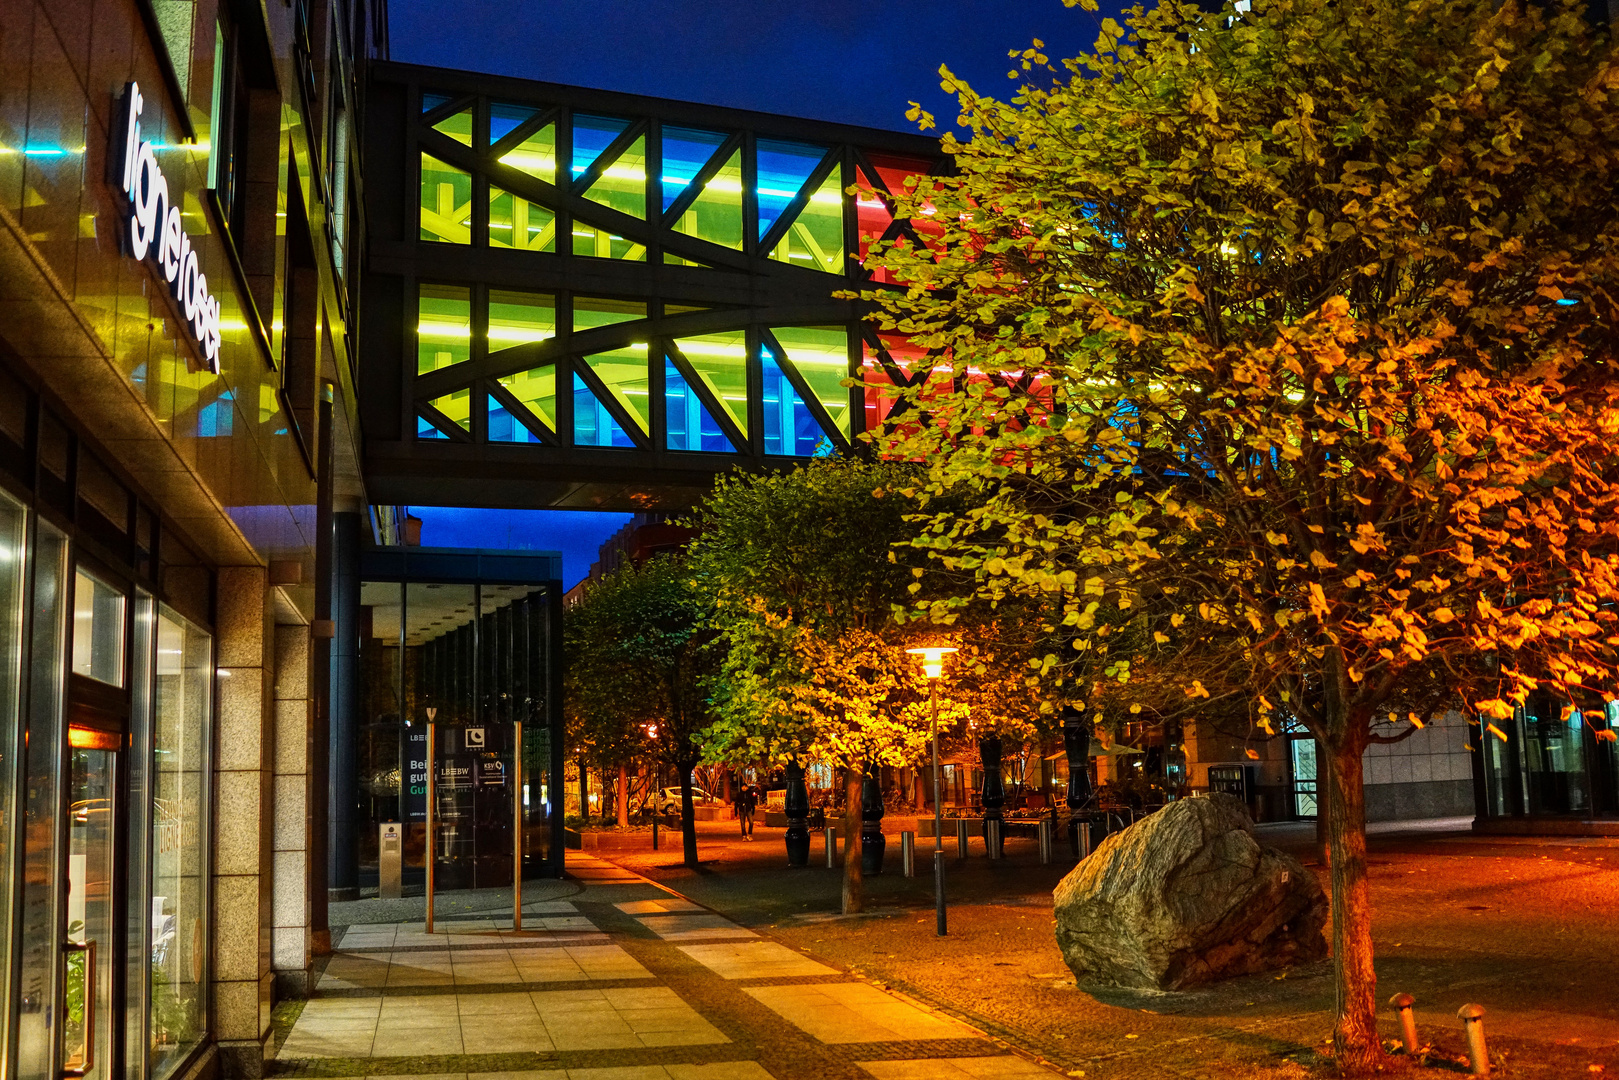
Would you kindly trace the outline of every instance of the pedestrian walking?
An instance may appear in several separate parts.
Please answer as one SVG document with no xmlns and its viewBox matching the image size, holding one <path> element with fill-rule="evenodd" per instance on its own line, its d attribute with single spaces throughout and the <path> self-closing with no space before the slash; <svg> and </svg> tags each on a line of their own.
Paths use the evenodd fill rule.
<svg viewBox="0 0 1619 1080">
<path fill-rule="evenodd" d="M 753 839 L 754 814 L 758 799 L 755 788 L 752 784 L 744 786 L 738 794 L 736 802 L 737 812 L 743 839 L 749 841 Z"/>
</svg>

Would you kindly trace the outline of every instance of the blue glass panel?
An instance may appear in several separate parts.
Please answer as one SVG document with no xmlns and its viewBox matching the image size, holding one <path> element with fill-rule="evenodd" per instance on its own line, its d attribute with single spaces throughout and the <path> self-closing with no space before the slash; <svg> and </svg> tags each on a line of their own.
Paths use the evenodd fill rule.
<svg viewBox="0 0 1619 1080">
<path fill-rule="evenodd" d="M 665 213 L 707 163 L 727 137 L 721 133 L 680 127 L 666 126 L 662 130 L 662 161 L 660 175 L 663 209 Z"/>
<path fill-rule="evenodd" d="M 835 445 L 813 416 L 769 349 L 762 347 L 760 351 L 762 370 L 762 400 L 764 424 L 764 452 L 768 455 L 807 457 L 830 455 Z"/>
<path fill-rule="evenodd" d="M 487 416 L 488 432 L 488 440 L 492 442 L 517 443 L 541 443 L 541 439 L 504 407 L 496 397 L 489 395 Z"/>
<path fill-rule="evenodd" d="M 452 100 L 451 95 L 430 91 L 424 91 L 422 95 L 422 113 L 428 113 L 446 104 Z"/>
<path fill-rule="evenodd" d="M 583 381 L 575 382 L 574 397 L 574 445 L 579 446 L 634 448 L 635 443 Z"/>
<path fill-rule="evenodd" d="M 629 120 L 579 114 L 573 116 L 573 147 L 570 179 L 578 180 L 630 124 Z"/>
<path fill-rule="evenodd" d="M 700 398 L 672 361 L 666 358 L 665 379 L 665 393 L 667 448 L 673 450 L 717 452 L 733 452 L 733 446 Z"/>
<path fill-rule="evenodd" d="M 206 438 L 211 437 L 227 437 L 232 434 L 233 396 L 229 390 L 219 394 L 216 399 L 202 406 L 198 412 L 198 436 Z"/>
<path fill-rule="evenodd" d="M 759 220 L 758 235 L 762 238 L 776 222 L 788 205 L 797 195 L 826 154 L 825 147 L 762 138 L 757 141 L 757 200 Z"/>
<path fill-rule="evenodd" d="M 490 126 L 489 139 L 491 144 L 497 143 L 517 127 L 536 116 L 538 110 L 530 107 L 496 102 L 490 105 Z"/>
<path fill-rule="evenodd" d="M 448 436 L 441 431 L 425 418 L 418 416 L 418 422 L 417 439 L 434 439 L 447 440 Z"/>
</svg>

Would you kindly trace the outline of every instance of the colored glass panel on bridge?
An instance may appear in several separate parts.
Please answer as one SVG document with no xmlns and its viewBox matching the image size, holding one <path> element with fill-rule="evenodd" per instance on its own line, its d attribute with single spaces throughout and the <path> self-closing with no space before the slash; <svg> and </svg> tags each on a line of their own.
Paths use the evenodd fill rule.
<svg viewBox="0 0 1619 1080">
<path fill-rule="evenodd" d="M 554 363 L 547 363 L 524 371 L 500 377 L 497 382 L 539 421 L 554 433 L 557 428 L 556 414 L 557 394 L 556 368 Z M 490 438 L 495 439 L 494 419 L 491 413 Z M 506 441 L 537 441 L 514 438 Z"/>
<path fill-rule="evenodd" d="M 841 275 L 845 270 L 844 233 L 844 204 L 840 169 L 835 167 L 810 198 L 770 253 L 771 259 Z"/>
<path fill-rule="evenodd" d="M 665 358 L 664 387 L 667 449 L 709 452 L 734 452 L 735 448 L 692 385 L 687 381 L 673 361 Z"/>
<path fill-rule="evenodd" d="M 493 247 L 535 251 L 556 252 L 556 216 L 549 209 L 490 184 L 489 244 Z"/>
<path fill-rule="evenodd" d="M 463 287 L 424 284 L 419 287 L 418 314 L 418 375 L 426 374 L 470 359 L 471 335 L 471 307 L 470 290 Z"/>
<path fill-rule="evenodd" d="M 648 349 L 645 342 L 632 344 L 623 348 L 584 356 L 581 360 L 597 378 L 605 390 L 640 430 L 643 435 L 649 432 L 650 396 Z"/>
<path fill-rule="evenodd" d="M 487 428 L 489 441 L 505 443 L 540 443 L 544 441 L 540 436 L 531 430 L 522 420 L 507 409 L 500 399 L 491 394 L 487 397 Z"/>
<path fill-rule="evenodd" d="M 745 331 L 737 330 L 674 339 L 673 343 L 713 400 L 718 401 L 744 436 L 748 434 L 748 353 Z"/>
<path fill-rule="evenodd" d="M 763 239 L 804 186 L 826 155 L 826 147 L 762 138 L 757 140 L 756 168 L 757 172 L 756 196 L 758 209 L 758 238 Z"/>
<path fill-rule="evenodd" d="M 647 318 L 647 306 L 645 302 L 604 298 L 576 297 L 573 302 L 572 328 L 574 333 L 643 319 Z"/>
<path fill-rule="evenodd" d="M 741 150 L 736 150 L 727 160 L 703 185 L 701 190 L 671 227 L 673 231 L 725 247 L 741 250 L 743 238 L 743 194 L 741 160 Z"/>
<path fill-rule="evenodd" d="M 646 138 L 642 136 L 636 140 L 603 169 L 598 177 L 584 193 L 587 199 L 632 217 L 644 218 L 646 211 Z"/>
<path fill-rule="evenodd" d="M 490 290 L 488 304 L 488 351 L 491 356 L 516 346 L 544 341 L 555 337 L 557 329 L 556 302 L 553 295 L 500 290 Z"/>
<path fill-rule="evenodd" d="M 615 140 L 629 128 L 630 122 L 623 119 L 575 113 L 573 117 L 573 148 L 569 181 L 576 182 L 581 179 Z"/>
<path fill-rule="evenodd" d="M 763 433 L 764 454 L 779 456 L 827 456 L 834 451 L 834 443 L 805 404 L 797 389 L 783 371 L 775 355 L 767 348 L 761 350 Z"/>
<path fill-rule="evenodd" d="M 444 416 L 465 431 L 470 431 L 471 390 L 464 388 L 430 400 L 428 403 Z"/>
<path fill-rule="evenodd" d="M 433 125 L 433 129 L 469 147 L 472 145 L 472 112 L 470 108 L 455 113 Z"/>
<path fill-rule="evenodd" d="M 850 436 L 849 390 L 841 384 L 849 375 L 849 338 L 847 329 L 841 326 L 827 327 L 790 327 L 772 328 L 772 332 L 785 354 L 785 358 L 797 371 L 838 431 L 847 440 Z"/>
<path fill-rule="evenodd" d="M 537 179 L 555 184 L 557 163 L 556 128 L 555 124 L 546 124 L 499 158 L 500 163 L 519 170 Z"/>
<path fill-rule="evenodd" d="M 424 152 L 421 157 L 420 192 L 420 240 L 467 245 L 471 243 L 472 183 L 470 174 L 443 162 Z"/>
<path fill-rule="evenodd" d="M 538 115 L 538 110 L 531 107 L 509 103 L 493 102 L 490 107 L 490 127 L 489 138 L 491 144 L 496 144 L 512 132 Z"/>
<path fill-rule="evenodd" d="M 693 181 L 728 138 L 724 133 L 666 125 L 661 129 L 662 159 L 659 178 L 662 196 L 662 210 L 666 213 Z"/>
</svg>

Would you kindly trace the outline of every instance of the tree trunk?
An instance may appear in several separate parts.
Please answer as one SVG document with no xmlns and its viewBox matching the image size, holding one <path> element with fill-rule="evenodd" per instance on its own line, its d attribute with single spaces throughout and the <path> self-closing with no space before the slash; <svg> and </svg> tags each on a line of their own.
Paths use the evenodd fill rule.
<svg viewBox="0 0 1619 1080">
<path fill-rule="evenodd" d="M 622 829 L 627 829 L 629 824 L 629 787 L 628 764 L 624 761 L 620 761 L 618 768 L 617 791 L 615 801 L 617 813 L 617 824 Z"/>
<path fill-rule="evenodd" d="M 1323 741 L 1330 855 L 1331 909 L 1337 1008 L 1334 1032 L 1334 1049 L 1338 1067 L 1348 1075 L 1372 1074 L 1386 1063 L 1376 1028 L 1376 993 L 1366 852 L 1363 759 L 1365 722 L 1351 717 L 1346 732 L 1330 743 Z"/>
<path fill-rule="evenodd" d="M 860 842 L 862 789 L 864 774 L 864 763 L 852 763 L 844 772 L 845 802 L 843 825 L 844 835 L 844 868 L 841 912 L 846 915 L 863 911 L 863 878 Z"/>
<path fill-rule="evenodd" d="M 699 865 L 697 848 L 691 774 L 696 761 L 682 761 L 677 763 L 680 773 L 681 809 L 681 824 L 683 847 L 683 862 L 687 866 L 695 869 Z"/>
</svg>

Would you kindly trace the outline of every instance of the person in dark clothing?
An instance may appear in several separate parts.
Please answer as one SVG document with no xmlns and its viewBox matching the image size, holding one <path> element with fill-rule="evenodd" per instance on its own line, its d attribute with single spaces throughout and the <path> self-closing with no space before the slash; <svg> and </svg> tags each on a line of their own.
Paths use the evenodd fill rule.
<svg viewBox="0 0 1619 1080">
<path fill-rule="evenodd" d="M 736 800 L 736 807 L 742 835 L 745 840 L 753 840 L 754 815 L 758 800 L 756 790 L 753 785 L 744 785 L 738 794 Z"/>
</svg>

